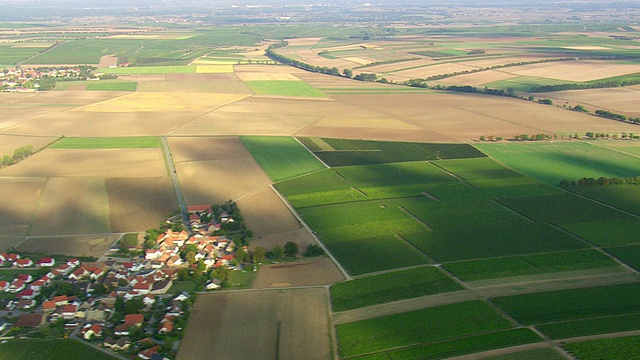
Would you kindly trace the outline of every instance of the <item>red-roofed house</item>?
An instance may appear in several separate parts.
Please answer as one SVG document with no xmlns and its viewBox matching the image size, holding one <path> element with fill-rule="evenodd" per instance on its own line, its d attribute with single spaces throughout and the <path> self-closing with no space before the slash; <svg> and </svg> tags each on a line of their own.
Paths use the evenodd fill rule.
<svg viewBox="0 0 640 360">
<path fill-rule="evenodd" d="M 32 260 L 28 258 L 24 258 L 26 259 L 17 259 L 14 263 L 16 266 L 21 267 L 30 267 L 34 265 Z"/>
<path fill-rule="evenodd" d="M 67 295 L 59 295 L 61 296 L 56 296 L 51 300 L 55 302 L 56 306 L 68 305 L 68 300 L 69 300 Z"/>
<path fill-rule="evenodd" d="M 125 316 L 125 320 L 124 324 L 132 326 L 141 326 L 144 321 L 144 315 L 142 314 L 128 314 L 126 315 Z"/>
<path fill-rule="evenodd" d="M 69 279 L 78 280 L 80 280 L 86 277 L 90 274 L 85 268 L 81 267 L 82 268 L 79 268 L 70 275 L 69 274 Z"/>
<path fill-rule="evenodd" d="M 151 359 L 152 356 L 157 353 L 159 346 L 160 345 L 157 345 L 142 351 L 138 354 L 138 357 L 144 360 L 148 360 Z"/>
<path fill-rule="evenodd" d="M 77 305 L 64 305 L 62 311 L 62 317 L 67 320 L 72 319 L 76 316 L 77 312 Z"/>
<path fill-rule="evenodd" d="M 83 336 L 85 340 L 90 340 L 91 338 L 100 337 L 102 336 L 102 327 L 99 323 L 95 323 L 85 328 L 83 328 Z"/>
<path fill-rule="evenodd" d="M 133 326 L 126 324 L 121 324 L 114 327 L 114 335 L 119 336 L 128 336 L 129 334 L 129 329 Z"/>
<path fill-rule="evenodd" d="M 46 281 L 42 279 L 39 279 L 29 285 L 29 289 L 34 290 L 40 291 L 43 286 L 46 285 Z"/>
<path fill-rule="evenodd" d="M 18 298 L 23 299 L 31 300 L 35 298 L 35 297 L 39 295 L 39 291 L 35 291 L 30 289 L 26 289 L 24 290 L 23 290 L 19 293 L 17 295 Z"/>
<path fill-rule="evenodd" d="M 13 293 L 16 293 L 25 289 L 26 286 L 24 282 L 19 280 L 14 280 L 9 287 L 10 288 L 6 291 Z"/>
<path fill-rule="evenodd" d="M 40 259 L 37 264 L 38 266 L 43 267 L 51 267 L 55 265 L 55 261 L 53 258 L 49 257 L 45 257 L 45 258 Z"/>
<path fill-rule="evenodd" d="M 9 289 L 10 283 L 6 281 L 0 281 L 0 291 L 7 291 Z"/>
<path fill-rule="evenodd" d="M 67 261 L 67 265 L 72 266 L 70 267 L 75 267 L 80 265 L 80 261 L 77 259 L 71 259 Z"/>
<path fill-rule="evenodd" d="M 29 283 L 33 281 L 33 277 L 29 274 L 18 274 L 18 275 L 16 278 L 16 279 L 24 282 L 25 283 Z"/>
<path fill-rule="evenodd" d="M 57 306 L 55 302 L 56 301 L 45 301 L 43 304 L 43 310 L 46 312 L 54 312 Z"/>
</svg>

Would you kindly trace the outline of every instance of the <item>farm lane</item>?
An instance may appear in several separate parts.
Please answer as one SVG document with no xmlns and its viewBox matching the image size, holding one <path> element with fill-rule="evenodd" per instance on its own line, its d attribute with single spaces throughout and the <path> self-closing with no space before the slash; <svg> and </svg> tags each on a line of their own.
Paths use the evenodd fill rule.
<svg viewBox="0 0 640 360">
<path fill-rule="evenodd" d="M 639 282 L 640 278 L 636 273 L 628 273 L 623 275 L 617 274 L 610 274 L 598 276 L 575 277 L 556 280 L 544 280 L 519 283 L 457 291 L 443 294 L 431 295 L 361 308 L 332 314 L 335 324 L 340 324 L 374 318 L 437 306 L 474 300 L 484 300 L 496 297 L 526 294 L 558 290 L 573 289 Z"/>
<path fill-rule="evenodd" d="M 189 216 L 180 187 L 177 176 L 177 174 L 166 136 L 162 136 L 161 139 L 165 151 L 164 151 L 166 158 L 167 166 L 169 167 L 169 171 L 171 175 L 177 199 L 180 207 L 183 219 L 182 224 L 190 233 L 191 225 L 189 221 Z"/>
</svg>

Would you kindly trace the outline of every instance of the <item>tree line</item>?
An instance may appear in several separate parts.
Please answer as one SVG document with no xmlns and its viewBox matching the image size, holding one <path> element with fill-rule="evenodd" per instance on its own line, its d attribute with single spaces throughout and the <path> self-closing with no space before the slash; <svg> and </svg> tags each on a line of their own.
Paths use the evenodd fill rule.
<svg viewBox="0 0 640 360">
<path fill-rule="evenodd" d="M 570 90 L 595 89 L 600 88 L 610 88 L 628 86 L 636 85 L 640 84 L 640 80 L 632 80 L 622 81 L 613 80 L 609 81 L 602 82 L 580 83 L 570 83 L 551 85 L 546 85 L 529 88 L 529 92 L 534 93 L 550 92 Z"/>
<path fill-rule="evenodd" d="M 25 145 L 14 150 L 13 156 L 5 155 L 2 157 L 2 161 L 0 163 L 1 166 L 4 167 L 14 164 L 28 157 L 33 154 L 33 145 Z"/>
<path fill-rule="evenodd" d="M 626 178 L 614 177 L 609 178 L 605 177 L 601 177 L 597 179 L 590 177 L 586 177 L 576 180 L 571 181 L 564 179 L 560 181 L 560 187 L 573 187 L 577 186 L 584 187 L 607 186 L 616 185 L 640 185 L 640 176 L 635 177 L 630 177 Z"/>
</svg>

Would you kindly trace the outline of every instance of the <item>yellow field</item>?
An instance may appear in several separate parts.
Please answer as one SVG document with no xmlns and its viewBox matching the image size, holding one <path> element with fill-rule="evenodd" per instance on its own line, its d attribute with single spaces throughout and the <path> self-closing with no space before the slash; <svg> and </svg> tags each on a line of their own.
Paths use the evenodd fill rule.
<svg viewBox="0 0 640 360">
<path fill-rule="evenodd" d="M 201 93 L 197 94 L 187 93 L 168 92 L 146 93 L 137 92 L 122 96 L 118 98 L 87 106 L 82 108 L 83 111 L 88 112 L 122 113 L 133 112 L 177 111 L 191 111 L 213 109 L 217 107 L 237 101 L 249 95 L 231 94 L 223 94 Z"/>
<path fill-rule="evenodd" d="M 196 69 L 196 73 L 232 73 L 234 72 L 233 65 L 198 65 Z"/>
</svg>

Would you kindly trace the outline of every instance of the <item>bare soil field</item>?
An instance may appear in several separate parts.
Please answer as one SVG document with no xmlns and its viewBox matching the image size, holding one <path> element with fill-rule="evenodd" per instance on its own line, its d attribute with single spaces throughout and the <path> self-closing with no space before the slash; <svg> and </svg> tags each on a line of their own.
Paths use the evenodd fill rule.
<svg viewBox="0 0 640 360">
<path fill-rule="evenodd" d="M 284 55 L 315 66 L 325 67 L 325 66 L 330 68 L 335 67 L 339 69 L 356 67 L 362 65 L 345 59 L 338 58 L 336 59 L 331 59 L 318 55 L 316 50 L 295 50 L 287 49 L 280 52 Z"/>
<path fill-rule="evenodd" d="M 243 81 L 265 81 L 269 80 L 282 81 L 300 81 L 297 77 L 289 73 L 270 73 L 248 72 L 237 72 L 236 75 Z"/>
<path fill-rule="evenodd" d="M 225 292 L 200 295 L 194 305 L 186 332 L 177 356 L 178 360 L 202 359 L 209 358 L 214 354 L 215 358 L 220 360 L 231 359 L 235 360 L 252 359 L 332 359 L 332 351 L 328 310 L 328 297 L 326 288 L 311 288 L 309 289 L 275 290 L 263 290 L 236 292 Z"/>
<path fill-rule="evenodd" d="M 4 135 L 0 134 L 0 156 L 7 155 L 12 156 L 15 149 L 28 145 L 32 146 L 34 151 L 37 151 L 41 149 L 57 139 L 56 137 L 42 137 L 20 136 L 14 136 Z M 0 172 L 0 176 L 3 174 Z"/>
<path fill-rule="evenodd" d="M 392 75 L 399 77 L 403 77 L 408 79 L 413 78 L 427 78 L 427 77 L 441 74 L 445 74 L 475 69 L 474 67 L 460 64 L 458 63 L 445 63 L 412 69 L 398 71 L 394 71 Z"/>
<path fill-rule="evenodd" d="M 364 69 L 355 69 L 354 72 L 365 72 L 386 73 L 390 73 L 403 70 L 401 69 L 417 68 L 421 68 L 427 66 L 431 66 L 439 63 L 434 60 L 428 59 L 424 58 L 424 59 L 415 60 L 400 62 L 399 63 L 385 64 L 363 68 Z M 417 57 L 415 54 L 410 57 Z"/>
<path fill-rule="evenodd" d="M 24 240 L 22 237 L 6 236 L 0 236 L 0 251 L 4 252 L 14 247 Z"/>
<path fill-rule="evenodd" d="M 105 253 L 108 249 L 117 239 L 119 235 L 100 235 L 90 236 L 77 236 L 39 237 L 29 238 L 17 247 L 17 251 L 42 253 L 59 255 L 78 256 L 89 256 L 98 258 Z"/>
<path fill-rule="evenodd" d="M 175 165 L 185 201 L 189 205 L 200 204 L 214 204 L 236 199 L 270 184 L 272 182 L 252 157 L 218 160 L 181 162 Z"/>
<path fill-rule="evenodd" d="M 225 94 L 252 94 L 251 90 L 234 74 L 230 73 L 219 73 L 217 74 L 168 74 L 165 80 L 160 81 L 154 80 L 147 81 L 138 80 L 137 92 L 199 92 Z"/>
<path fill-rule="evenodd" d="M 135 112 L 150 112 L 183 111 L 212 110 L 216 108 L 239 100 L 247 96 L 240 94 L 189 93 L 171 92 L 136 92 L 125 95 L 118 98 L 83 107 L 82 110 L 86 112 L 120 113 Z"/>
<path fill-rule="evenodd" d="M 109 206 L 106 187 L 104 179 L 96 178 L 49 178 L 43 190 L 40 202 L 30 231 L 30 235 L 52 235 L 106 233 L 110 231 L 109 220 Z"/>
<path fill-rule="evenodd" d="M 170 177 L 141 178 L 116 178 L 106 179 L 106 184 L 110 211 L 109 218 L 112 232 L 130 232 L 143 231 L 155 227 L 170 214 L 178 210 L 178 204 Z"/>
<path fill-rule="evenodd" d="M 317 244 L 315 239 L 306 228 L 302 227 L 297 229 L 275 234 L 265 235 L 259 238 L 253 238 L 249 246 L 250 251 L 254 249 L 258 246 L 268 250 L 277 245 L 282 246 L 287 242 L 292 241 L 298 244 L 300 250 L 304 251 L 309 244 Z"/>
<path fill-rule="evenodd" d="M 234 69 L 236 73 L 244 73 L 253 72 L 258 73 L 281 74 L 293 74 L 295 75 L 307 73 L 306 71 L 288 66 L 259 65 L 255 64 L 240 64 L 238 65 L 234 65 Z"/>
<path fill-rule="evenodd" d="M 249 229 L 251 229 L 254 235 L 254 239 L 258 239 L 264 236 L 283 233 L 301 228 L 301 225 L 280 198 L 271 187 L 265 187 L 256 192 L 249 195 L 238 200 L 238 205 L 241 210 Z"/>
<path fill-rule="evenodd" d="M 46 178 L 26 178 L 0 177 L 0 187 L 2 190 L 3 197 L 0 203 L 0 234 L 5 235 L 27 235 L 29 231 L 31 220 L 36 212 L 37 207 L 44 187 L 46 182 Z M 0 170 L 1 176 L 6 169 Z"/>
<path fill-rule="evenodd" d="M 490 135 L 508 138 L 521 133 L 579 133 L 588 131 L 605 132 L 623 131 L 634 132 L 635 126 L 628 124 L 569 111 L 553 106 L 546 106 L 522 100 L 466 94 L 445 94 L 363 95 L 346 95 L 336 96 L 336 101 L 381 112 L 423 128 L 441 133 L 450 137 L 467 141 Z"/>
<path fill-rule="evenodd" d="M 174 162 L 213 160 L 229 159 L 252 156 L 238 137 L 170 137 L 168 138 Z"/>
<path fill-rule="evenodd" d="M 112 113 L 85 112 L 78 109 L 54 114 L 23 123 L 5 131 L 9 134 L 52 135 L 61 136 L 59 135 L 86 137 L 125 136 L 149 136 L 160 135 L 192 120 L 209 111 L 210 110 L 174 112 L 170 111 L 144 112 Z"/>
<path fill-rule="evenodd" d="M 321 37 L 307 37 L 305 38 L 294 38 L 286 39 L 290 46 L 303 46 L 301 45 L 310 46 L 314 45 L 317 43 L 323 38 Z"/>
<path fill-rule="evenodd" d="M 273 264 L 262 266 L 259 271 L 253 285 L 254 289 L 274 287 L 299 286 L 328 285 L 343 281 L 345 278 L 329 257 L 324 257 L 291 263 Z"/>
<path fill-rule="evenodd" d="M 640 64 L 618 64 L 607 61 L 584 61 L 556 62 L 535 64 L 509 68 L 503 70 L 510 73 L 523 76 L 527 76 L 544 77 L 563 80 L 582 82 L 618 76 L 640 72 Z"/>
<path fill-rule="evenodd" d="M 158 177 L 167 176 L 164 156 L 161 149 L 154 148 L 142 149 L 54 149 L 48 148 L 16 164 L 2 170 L 1 176 L 28 176 L 51 177 L 59 176 L 70 177 Z"/>
<path fill-rule="evenodd" d="M 602 89 L 577 90 L 538 94 L 541 97 L 551 98 L 558 103 L 569 102 L 573 107 L 577 103 L 583 105 L 590 110 L 605 109 L 617 113 L 622 113 L 634 117 L 640 116 L 640 110 L 637 105 L 640 100 L 640 86 L 635 86 L 631 87 L 626 87 Z"/>
<path fill-rule="evenodd" d="M 118 59 L 116 56 L 110 55 L 105 55 L 100 58 L 100 61 L 98 65 L 98 68 L 106 68 L 110 66 L 117 66 L 118 64 Z"/>
</svg>

